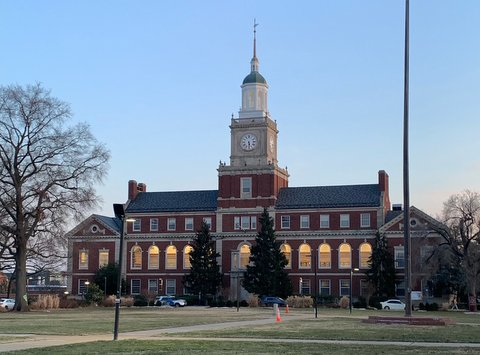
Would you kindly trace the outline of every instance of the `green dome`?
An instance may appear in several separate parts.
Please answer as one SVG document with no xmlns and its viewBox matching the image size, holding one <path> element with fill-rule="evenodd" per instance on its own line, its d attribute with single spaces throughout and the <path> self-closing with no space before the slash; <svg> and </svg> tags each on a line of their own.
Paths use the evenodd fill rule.
<svg viewBox="0 0 480 355">
<path fill-rule="evenodd" d="M 265 79 L 260 73 L 256 71 L 252 71 L 249 75 L 247 75 L 243 81 L 243 84 L 256 83 L 258 83 L 267 84 L 267 83 Z"/>
</svg>

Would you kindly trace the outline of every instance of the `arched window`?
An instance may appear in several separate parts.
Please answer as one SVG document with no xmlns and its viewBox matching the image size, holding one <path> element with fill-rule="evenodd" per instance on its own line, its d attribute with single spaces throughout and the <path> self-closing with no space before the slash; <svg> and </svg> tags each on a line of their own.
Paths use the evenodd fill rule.
<svg viewBox="0 0 480 355">
<path fill-rule="evenodd" d="M 159 269 L 159 249 L 157 246 L 153 245 L 149 248 L 148 253 L 148 269 Z"/>
<path fill-rule="evenodd" d="M 171 245 L 167 247 L 166 252 L 166 269 L 176 269 L 177 267 L 177 250 L 175 246 Z"/>
<path fill-rule="evenodd" d="M 136 245 L 132 247 L 131 252 L 131 268 L 134 269 L 141 269 L 142 267 L 142 250 L 140 246 Z"/>
<path fill-rule="evenodd" d="M 372 253 L 372 248 L 370 244 L 365 242 L 361 244 L 359 249 L 360 255 L 360 268 L 368 268 L 369 266 L 369 260 Z"/>
<path fill-rule="evenodd" d="M 285 268 L 291 268 L 291 248 L 289 244 L 283 243 L 280 248 L 281 251 L 285 256 L 288 262 Z"/>
<path fill-rule="evenodd" d="M 299 249 L 299 268 L 304 269 L 310 269 L 311 267 L 311 249 L 309 245 L 307 244 L 302 244 Z"/>
<path fill-rule="evenodd" d="M 247 265 L 249 265 L 250 260 L 250 248 L 247 244 L 243 244 L 240 249 L 240 269 L 246 269 Z"/>
<path fill-rule="evenodd" d="M 186 269 L 190 269 L 191 267 L 190 256 L 190 252 L 193 251 L 193 247 L 189 245 L 185 246 L 183 253 L 185 254 L 183 255 L 184 263 L 183 268 Z"/>
<path fill-rule="evenodd" d="M 329 244 L 325 243 L 324 243 L 320 245 L 319 252 L 319 267 L 322 268 L 331 268 L 331 248 Z"/>
<path fill-rule="evenodd" d="M 351 248 L 349 244 L 345 243 L 344 243 L 340 245 L 339 250 L 339 268 L 351 268 Z"/>
</svg>

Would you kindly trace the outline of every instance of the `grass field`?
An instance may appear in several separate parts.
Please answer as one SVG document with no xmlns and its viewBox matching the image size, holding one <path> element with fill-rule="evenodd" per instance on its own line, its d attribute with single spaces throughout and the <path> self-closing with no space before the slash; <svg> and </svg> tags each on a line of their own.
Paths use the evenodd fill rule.
<svg viewBox="0 0 480 355">
<path fill-rule="evenodd" d="M 466 314 L 462 312 L 442 312 L 414 313 L 414 316 L 445 317 L 455 320 L 457 324 L 444 327 L 364 324 L 360 320 L 371 315 L 390 315 L 403 316 L 403 312 L 366 311 L 355 310 L 351 316 L 344 310 L 320 309 L 316 320 L 311 310 L 299 309 L 291 309 L 289 314 L 282 313 L 282 322 L 276 322 L 271 309 L 265 308 L 241 308 L 238 314 L 234 308 L 220 308 L 187 307 L 183 309 L 138 308 L 122 309 L 120 321 L 120 340 L 125 332 L 237 321 L 271 318 L 272 322 L 268 324 L 218 330 L 208 330 L 177 334 L 181 339 L 172 340 L 166 335 L 153 340 L 130 340 L 94 342 L 16 352 L 15 354 L 125 354 L 129 353 L 142 354 L 205 354 L 295 354 L 337 354 L 341 353 L 372 354 L 461 354 L 479 354 L 480 348 L 421 348 L 389 345 L 339 344 L 313 344 L 306 341 L 319 340 L 362 340 L 418 342 L 475 343 L 480 341 L 478 334 L 480 330 L 480 314 Z M 0 352 L 3 343 L 12 342 L 20 335 L 34 334 L 55 335 L 77 335 L 112 334 L 114 315 L 113 309 L 103 308 L 88 308 L 82 309 L 19 313 L 0 313 Z M 262 339 L 289 339 L 292 343 L 282 341 L 266 344 Z M 238 338 L 248 338 L 247 342 Z"/>
</svg>

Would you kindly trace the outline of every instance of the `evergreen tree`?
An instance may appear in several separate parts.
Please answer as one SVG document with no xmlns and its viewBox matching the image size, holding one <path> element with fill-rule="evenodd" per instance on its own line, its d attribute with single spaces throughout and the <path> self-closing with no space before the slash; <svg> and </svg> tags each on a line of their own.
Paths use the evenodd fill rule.
<svg viewBox="0 0 480 355">
<path fill-rule="evenodd" d="M 117 287 L 118 281 L 118 273 L 119 271 L 117 263 L 110 263 L 103 266 L 96 271 L 94 279 L 94 283 L 98 285 L 103 292 L 107 295 L 115 295 L 117 291 L 118 285 Z M 125 289 L 124 280 L 122 278 L 122 290 L 124 293 Z"/>
<path fill-rule="evenodd" d="M 292 293 L 292 285 L 285 268 L 288 263 L 288 261 L 280 249 L 280 243 L 276 241 L 275 232 L 273 226 L 273 218 L 270 217 L 268 212 L 265 208 L 259 220 L 261 228 L 255 239 L 255 244 L 251 249 L 250 263 L 244 275 L 243 286 L 248 292 L 260 295 L 268 295 L 286 297 Z"/>
<path fill-rule="evenodd" d="M 204 301 L 206 295 L 210 294 L 215 295 L 222 284 L 223 275 L 220 271 L 220 269 L 216 259 L 221 255 L 215 251 L 215 243 L 212 239 L 208 225 L 204 221 L 197 232 L 192 244 L 193 249 L 190 253 L 190 260 L 191 266 L 190 273 L 184 276 L 183 282 L 189 293 L 198 294 L 201 300 Z"/>
<path fill-rule="evenodd" d="M 395 295 L 395 270 L 394 259 L 388 248 L 388 243 L 386 237 L 377 232 L 372 252 L 372 254 L 369 259 L 369 263 L 370 267 L 366 273 L 367 279 L 373 286 L 375 290 L 375 296 L 384 296 L 389 297 Z"/>
</svg>

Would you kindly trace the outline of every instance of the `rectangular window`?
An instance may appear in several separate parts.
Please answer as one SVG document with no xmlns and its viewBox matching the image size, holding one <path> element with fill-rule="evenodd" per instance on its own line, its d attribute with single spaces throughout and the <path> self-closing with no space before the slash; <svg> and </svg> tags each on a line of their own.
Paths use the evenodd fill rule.
<svg viewBox="0 0 480 355">
<path fill-rule="evenodd" d="M 245 177 L 240 179 L 241 187 L 241 198 L 251 198 L 252 196 L 252 178 L 250 177 Z"/>
<path fill-rule="evenodd" d="M 241 219 L 241 228 L 242 230 L 246 230 L 250 229 L 250 217 L 246 216 L 242 216 Z"/>
<path fill-rule="evenodd" d="M 311 287 L 310 280 L 308 279 L 303 279 L 302 277 L 300 284 L 300 291 L 301 295 L 307 295 L 311 294 Z"/>
<path fill-rule="evenodd" d="M 154 218 L 150 219 L 150 231 L 158 231 L 158 220 L 157 218 Z"/>
<path fill-rule="evenodd" d="M 281 217 L 281 228 L 284 229 L 290 229 L 290 216 L 286 215 L 282 216 Z"/>
<path fill-rule="evenodd" d="M 174 279 L 167 279 L 166 282 L 166 294 L 169 295 L 175 295 L 176 293 L 176 280 Z"/>
<path fill-rule="evenodd" d="M 366 228 L 370 227 L 370 214 L 368 213 L 362 213 L 360 216 L 360 227 L 362 228 Z"/>
<path fill-rule="evenodd" d="M 360 296 L 365 297 L 368 295 L 369 291 L 369 284 L 367 280 L 360 280 Z"/>
<path fill-rule="evenodd" d="M 141 280 L 139 279 L 132 279 L 131 282 L 131 293 L 132 295 L 136 295 L 140 294 L 141 288 Z"/>
<path fill-rule="evenodd" d="M 239 230 L 241 229 L 240 218 L 241 217 L 234 217 L 234 230 Z"/>
<path fill-rule="evenodd" d="M 188 231 L 193 231 L 194 229 L 194 225 L 193 218 L 185 218 L 185 230 Z"/>
<path fill-rule="evenodd" d="M 141 230 L 141 220 L 137 218 L 133 223 L 133 231 L 136 232 L 140 232 Z"/>
<path fill-rule="evenodd" d="M 99 250 L 99 268 L 100 268 L 108 264 L 109 262 L 109 250 Z"/>
<path fill-rule="evenodd" d="M 394 254 L 395 268 L 400 269 L 405 267 L 404 252 L 404 247 L 402 246 L 395 246 L 394 249 Z"/>
<path fill-rule="evenodd" d="M 168 218 L 167 221 L 167 230 L 170 231 L 175 231 L 176 229 L 176 218 Z"/>
<path fill-rule="evenodd" d="M 203 220 L 203 222 L 207 224 L 208 228 L 211 229 L 212 227 L 212 218 L 210 217 L 204 217 Z"/>
<path fill-rule="evenodd" d="M 341 279 L 340 282 L 340 296 L 349 296 L 350 294 L 350 280 L 348 279 Z"/>
<path fill-rule="evenodd" d="M 80 250 L 79 253 L 79 269 L 85 270 L 88 269 L 88 250 Z"/>
<path fill-rule="evenodd" d="M 330 295 L 331 293 L 331 284 L 330 280 L 320 280 L 320 295 Z"/>
<path fill-rule="evenodd" d="M 329 215 L 320 215 L 320 228 L 329 228 Z"/>
<path fill-rule="evenodd" d="M 86 294 L 87 290 L 87 285 L 85 283 L 89 280 L 85 279 L 79 279 L 78 282 L 78 293 L 79 295 L 83 295 Z"/>
<path fill-rule="evenodd" d="M 350 226 L 350 218 L 349 214 L 341 214 L 340 217 L 340 228 L 349 228 Z"/>
<path fill-rule="evenodd" d="M 156 279 L 149 279 L 148 282 L 148 293 L 151 294 L 158 294 L 158 280 Z"/>
<path fill-rule="evenodd" d="M 403 281 L 400 281 L 396 282 L 396 296 L 399 297 L 404 297 L 405 295 L 405 282 Z"/>
<path fill-rule="evenodd" d="M 256 216 L 252 216 L 251 218 L 250 216 L 250 225 L 252 230 L 256 230 L 257 228 L 257 221 Z"/>
<path fill-rule="evenodd" d="M 308 229 L 310 227 L 309 222 L 310 222 L 309 215 L 301 215 L 300 218 L 300 228 L 304 229 Z"/>
</svg>

